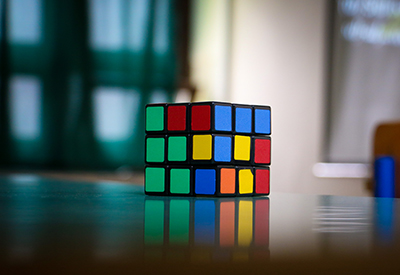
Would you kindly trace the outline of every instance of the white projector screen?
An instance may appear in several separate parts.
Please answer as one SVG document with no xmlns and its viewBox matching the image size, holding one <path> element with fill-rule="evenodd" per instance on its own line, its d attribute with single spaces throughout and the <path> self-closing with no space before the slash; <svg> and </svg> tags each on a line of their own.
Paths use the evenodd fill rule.
<svg viewBox="0 0 400 275">
<path fill-rule="evenodd" d="M 330 89 L 328 125 L 327 162 L 351 162 L 366 163 L 371 161 L 373 136 L 376 127 L 380 122 L 400 120 L 400 0 L 340 0 L 335 2 L 333 18 L 333 29 Z"/>
</svg>

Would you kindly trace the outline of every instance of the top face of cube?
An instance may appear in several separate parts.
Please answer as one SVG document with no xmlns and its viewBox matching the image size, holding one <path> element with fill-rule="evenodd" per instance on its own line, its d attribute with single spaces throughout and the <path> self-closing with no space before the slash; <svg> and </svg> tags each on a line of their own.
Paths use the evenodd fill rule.
<svg viewBox="0 0 400 275">
<path fill-rule="evenodd" d="M 146 133 L 154 134 L 169 133 L 232 133 L 246 135 L 271 135 L 271 110 L 269 106 L 254 105 L 234 104 L 223 102 L 197 102 L 195 103 L 154 104 L 148 104 L 146 107 Z"/>
</svg>

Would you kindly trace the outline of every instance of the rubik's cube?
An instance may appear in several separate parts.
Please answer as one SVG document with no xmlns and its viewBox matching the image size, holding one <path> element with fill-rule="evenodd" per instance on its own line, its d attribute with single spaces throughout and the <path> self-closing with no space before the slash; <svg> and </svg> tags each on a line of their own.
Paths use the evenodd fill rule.
<svg viewBox="0 0 400 275">
<path fill-rule="evenodd" d="M 271 154 L 271 110 L 269 106 L 234 104 L 222 102 L 198 102 L 196 103 L 150 104 L 146 105 L 145 140 L 145 193 L 149 195 L 186 196 L 206 195 L 211 196 L 240 196 L 269 195 L 269 186 Z"/>
</svg>

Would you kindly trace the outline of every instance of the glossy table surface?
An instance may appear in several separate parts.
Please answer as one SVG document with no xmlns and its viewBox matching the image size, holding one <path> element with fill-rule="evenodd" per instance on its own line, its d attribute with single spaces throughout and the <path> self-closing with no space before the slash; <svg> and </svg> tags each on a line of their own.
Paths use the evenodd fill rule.
<svg viewBox="0 0 400 275">
<path fill-rule="evenodd" d="M 104 273 L 108 274 L 144 272 L 161 273 L 168 271 L 175 273 L 245 273 L 249 271 L 264 273 L 268 271 L 286 273 L 334 273 L 344 270 L 353 273 L 363 273 L 395 270 L 400 262 L 400 202 L 395 199 L 380 199 L 360 197 L 347 197 L 273 193 L 268 197 L 234 198 L 218 198 L 152 197 L 143 195 L 143 186 L 109 182 L 78 182 L 49 179 L 32 175 L 12 175 L 0 177 L 0 274 L 12 274 L 16 272 L 70 274 Z"/>
</svg>

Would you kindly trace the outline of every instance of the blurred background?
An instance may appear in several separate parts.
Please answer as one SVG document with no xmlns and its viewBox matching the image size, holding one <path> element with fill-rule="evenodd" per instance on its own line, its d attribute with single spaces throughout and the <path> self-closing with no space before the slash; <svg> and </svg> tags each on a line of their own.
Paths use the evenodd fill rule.
<svg viewBox="0 0 400 275">
<path fill-rule="evenodd" d="M 400 120 L 400 1 L 394 0 L 106 0 L 0 0 L 0 163 L 2 172 L 27 170 L 52 171 L 100 171 L 140 173 L 144 166 L 144 107 L 146 103 L 215 100 L 270 105 L 272 109 L 272 147 L 271 192 L 287 192 L 366 196 L 372 195 L 370 182 L 374 132 L 379 123 Z"/>
</svg>

